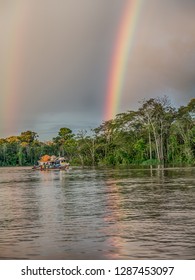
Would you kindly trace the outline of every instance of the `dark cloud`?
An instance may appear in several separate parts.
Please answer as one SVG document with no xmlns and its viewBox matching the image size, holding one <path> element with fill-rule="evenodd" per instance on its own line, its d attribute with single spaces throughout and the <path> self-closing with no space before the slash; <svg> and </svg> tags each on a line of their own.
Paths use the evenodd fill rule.
<svg viewBox="0 0 195 280">
<path fill-rule="evenodd" d="M 125 87 L 121 104 L 121 110 L 127 110 L 129 105 L 128 100 L 133 104 L 137 104 L 141 97 L 147 98 L 167 94 L 175 105 L 186 104 L 190 98 L 194 97 L 195 83 L 195 28 L 195 1 L 168 1 L 150 0 L 144 5 L 139 22 L 134 43 L 134 47 L 130 55 L 126 77 Z"/>
<path fill-rule="evenodd" d="M 117 1 L 112 1 L 112 7 L 106 1 L 88 1 L 59 1 L 60 5 L 57 6 L 55 1 L 49 1 L 49 5 L 45 6 L 45 1 L 41 1 L 37 8 L 34 4 L 34 9 L 31 15 L 28 38 L 26 46 L 24 65 L 25 72 L 23 76 L 24 82 L 24 90 L 27 96 L 22 99 L 25 104 L 33 104 L 37 113 L 48 110 L 52 112 L 62 112 L 65 110 L 84 110 L 91 109 L 98 112 L 99 108 L 104 100 L 104 84 L 108 69 L 108 64 L 111 47 L 110 42 L 114 37 L 114 32 L 113 25 L 116 24 L 116 19 L 119 15 L 117 8 L 123 6 Z"/>
</svg>

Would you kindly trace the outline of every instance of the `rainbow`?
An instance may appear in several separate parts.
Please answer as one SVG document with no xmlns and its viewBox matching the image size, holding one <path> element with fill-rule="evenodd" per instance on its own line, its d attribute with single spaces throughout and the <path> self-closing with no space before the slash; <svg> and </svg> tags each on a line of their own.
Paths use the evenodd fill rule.
<svg viewBox="0 0 195 280">
<path fill-rule="evenodd" d="M 5 135 L 8 134 L 8 131 L 14 130 L 14 125 L 17 121 L 20 104 L 21 100 L 20 93 L 22 79 L 23 63 L 24 39 L 25 39 L 26 29 L 30 7 L 24 0 L 20 0 L 13 3 L 11 7 L 11 11 L 9 20 L 7 26 L 7 31 L 6 48 L 4 51 L 4 59 L 3 64 L 4 68 L 3 75 L 3 81 L 1 85 L 1 108 L 2 106 L 1 115 L 1 134 Z"/>
<path fill-rule="evenodd" d="M 143 0 L 127 0 L 124 9 L 117 34 L 116 42 L 114 48 L 112 56 L 110 68 L 108 78 L 106 93 L 106 100 L 104 114 L 104 120 L 108 120 L 114 118 L 117 112 L 117 110 L 121 96 L 125 77 L 126 65 L 128 61 L 128 57 L 133 44 L 133 40 L 137 24 L 138 16 L 139 16 Z"/>
</svg>

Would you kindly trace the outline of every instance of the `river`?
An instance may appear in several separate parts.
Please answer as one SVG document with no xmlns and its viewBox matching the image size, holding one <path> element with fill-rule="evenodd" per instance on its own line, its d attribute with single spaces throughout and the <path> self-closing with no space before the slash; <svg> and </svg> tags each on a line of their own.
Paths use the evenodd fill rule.
<svg viewBox="0 0 195 280">
<path fill-rule="evenodd" d="M 103 169 L 73 168 L 68 171 L 34 171 L 30 168 L 0 168 L 0 259 L 168 259 L 195 259 L 195 168 L 178 168 L 161 170 L 155 169 Z"/>
</svg>

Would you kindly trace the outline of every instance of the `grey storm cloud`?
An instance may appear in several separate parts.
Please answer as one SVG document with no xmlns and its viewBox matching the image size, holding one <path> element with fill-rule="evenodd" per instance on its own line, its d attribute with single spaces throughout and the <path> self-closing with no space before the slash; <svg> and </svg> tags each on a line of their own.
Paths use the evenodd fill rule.
<svg viewBox="0 0 195 280">
<path fill-rule="evenodd" d="M 186 104 L 190 98 L 195 96 L 195 46 L 195 1 L 181 1 L 175 0 L 169 1 L 151 0 L 145 1 L 140 19 L 132 52 L 129 57 L 124 93 L 124 98 L 121 105 L 123 109 L 128 109 L 128 99 L 134 104 L 142 98 L 147 98 L 167 94 L 175 105 Z"/>
<path fill-rule="evenodd" d="M 105 80 L 108 70 L 109 57 L 111 48 L 110 42 L 114 37 L 114 32 L 113 25 L 116 25 L 116 17 L 119 17 L 118 9 L 123 6 L 117 1 L 112 1 L 112 8 L 109 1 L 95 1 L 84 0 L 80 1 L 58 1 L 58 6 L 55 1 L 44 1 L 40 1 L 38 6 L 34 6 L 29 23 L 25 52 L 23 82 L 24 90 L 27 96 L 22 100 L 25 104 L 34 104 L 37 112 L 48 110 L 52 112 L 60 112 L 64 110 L 73 110 L 77 111 L 88 110 L 99 110 L 104 100 Z M 26 108 L 29 111 L 28 105 Z"/>
<path fill-rule="evenodd" d="M 63 124 L 75 127 L 79 124 L 82 128 L 90 121 L 90 125 L 102 121 L 108 76 L 113 49 L 115 42 L 118 28 L 125 5 L 126 0 L 30 0 L 26 0 L 24 4 L 28 13 L 25 19 L 22 33 L 18 30 L 21 49 L 19 56 L 20 61 L 18 70 L 20 79 L 17 92 L 21 110 L 18 110 L 18 124 L 15 129 L 37 128 L 43 131 L 55 130 Z M 167 94 L 176 106 L 188 102 L 190 98 L 194 97 L 195 79 L 195 0 L 142 0 L 141 9 L 134 35 L 132 48 L 128 58 L 123 90 L 118 110 L 119 112 L 133 108 L 141 99 Z M 5 62 L 4 51 L 8 38 L 7 34 L 17 5 L 15 1 L 0 1 L 1 7 L 0 12 L 1 20 L 0 35 L 1 39 L 0 46 L 0 56 Z M 0 64 L 0 73 L 4 73 L 4 68 Z M 4 87 L 0 86 L 2 92 Z"/>
</svg>

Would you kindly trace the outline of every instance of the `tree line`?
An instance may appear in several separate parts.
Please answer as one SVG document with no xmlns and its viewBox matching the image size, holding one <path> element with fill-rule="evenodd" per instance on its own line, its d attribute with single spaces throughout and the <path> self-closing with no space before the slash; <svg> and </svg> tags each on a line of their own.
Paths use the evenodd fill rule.
<svg viewBox="0 0 195 280">
<path fill-rule="evenodd" d="M 151 98 L 147 100 L 143 100 L 137 110 L 130 110 L 124 113 L 119 114 L 113 119 L 104 122 L 98 127 L 93 129 L 89 132 L 84 130 L 79 131 L 77 134 L 73 134 L 70 128 L 64 127 L 59 130 L 58 135 L 51 140 L 46 142 L 42 142 L 38 140 L 39 136 L 36 132 L 30 131 L 23 132 L 18 136 L 13 136 L 0 139 L 0 166 L 17 166 L 32 165 L 36 164 L 40 157 L 46 154 L 51 155 L 63 156 L 73 165 L 100 165 L 111 165 L 115 166 L 137 164 L 135 165 L 180 164 L 195 164 L 195 99 L 192 99 L 187 105 L 176 108 L 172 106 L 168 98 L 165 96 L 160 98 Z"/>
</svg>

